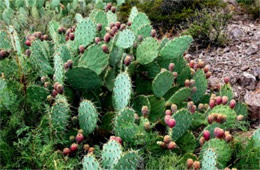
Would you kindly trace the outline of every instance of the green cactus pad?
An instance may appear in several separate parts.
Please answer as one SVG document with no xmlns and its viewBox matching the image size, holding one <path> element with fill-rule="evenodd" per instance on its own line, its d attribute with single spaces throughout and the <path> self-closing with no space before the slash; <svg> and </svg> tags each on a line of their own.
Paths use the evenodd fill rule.
<svg viewBox="0 0 260 170">
<path fill-rule="evenodd" d="M 137 30 L 137 35 L 141 35 L 143 37 L 141 38 L 146 38 L 151 36 L 151 34 L 152 26 L 150 24 L 146 24 L 148 25 L 145 25 L 141 27 Z"/>
<path fill-rule="evenodd" d="M 138 15 L 138 9 L 136 7 L 132 7 L 131 12 L 130 10 L 130 14 L 128 20 L 128 21 L 133 22 L 134 18 Z"/>
<path fill-rule="evenodd" d="M 2 17 L 1 17 L 6 24 L 9 25 L 11 24 L 12 20 L 13 16 L 14 18 L 15 11 L 10 8 L 5 8 L 3 12 L 2 13 Z"/>
<path fill-rule="evenodd" d="M 109 59 L 108 54 L 104 53 L 101 48 L 101 45 L 92 45 L 87 49 L 83 55 L 79 60 L 79 62 L 78 66 L 81 67 L 85 67 L 90 69 L 94 71 L 99 75 L 108 65 Z"/>
<path fill-rule="evenodd" d="M 252 136 L 252 140 L 254 141 L 254 146 L 256 147 L 260 147 L 260 128 L 259 128 L 255 130 Z"/>
<path fill-rule="evenodd" d="M 0 40 L 1 38 L 0 45 L 0 49 L 9 50 L 11 49 L 10 39 L 7 32 L 3 31 L 0 31 Z"/>
<path fill-rule="evenodd" d="M 194 135 L 193 136 L 192 132 L 186 132 L 183 136 L 179 138 L 176 142 L 179 147 L 179 149 L 180 147 L 182 151 L 186 153 L 193 153 L 196 147 L 196 139 Z"/>
<path fill-rule="evenodd" d="M 102 82 L 101 80 L 95 72 L 87 68 L 83 67 L 75 67 L 75 68 L 68 70 L 65 75 L 66 76 L 66 80 L 73 88 L 81 90 L 88 90 L 95 89 L 99 88 L 102 84 Z"/>
<path fill-rule="evenodd" d="M 142 65 L 139 67 L 138 68 L 138 72 L 143 72 L 147 73 L 147 76 L 152 79 L 155 78 L 158 73 L 160 73 L 161 69 L 161 68 L 158 63 L 154 62 L 151 63 L 146 65 Z"/>
<path fill-rule="evenodd" d="M 192 119 L 193 117 L 192 124 L 192 128 L 195 129 L 196 129 L 203 125 L 207 125 L 207 121 L 205 119 L 205 115 L 200 113 L 196 111 L 193 115 L 192 113 Z"/>
<path fill-rule="evenodd" d="M 102 28 L 101 32 L 102 36 L 104 36 L 106 32 L 106 26 L 108 26 L 108 22 L 107 15 L 104 11 L 100 10 L 99 10 L 94 14 L 96 15 L 92 17 L 94 18 L 90 18 L 97 24 L 102 24 Z"/>
<path fill-rule="evenodd" d="M 156 95 L 154 96 L 160 97 L 164 96 L 166 93 L 172 86 L 174 82 L 174 77 L 172 73 L 173 72 L 166 71 L 164 71 L 158 74 L 157 75 L 154 79 L 152 85 L 154 94 Z"/>
<path fill-rule="evenodd" d="M 64 36 L 58 33 L 58 28 L 60 27 L 59 23 L 55 21 L 51 21 L 48 26 L 48 27 L 50 34 L 51 37 L 54 42 L 55 46 L 59 46 L 58 45 L 65 42 L 65 40 Z"/>
<path fill-rule="evenodd" d="M 160 57 L 163 59 L 170 59 L 177 58 L 181 57 L 184 53 L 190 46 L 192 42 L 192 37 L 190 36 L 182 36 L 177 38 L 176 38 L 170 41 L 161 49 L 160 53 Z"/>
<path fill-rule="evenodd" d="M 191 88 L 185 87 L 182 88 L 177 91 L 170 97 L 166 103 L 166 105 L 174 104 L 178 104 L 177 105 L 188 99 L 190 97 L 192 92 Z"/>
<path fill-rule="evenodd" d="M 88 100 L 83 100 L 80 104 L 79 108 L 78 109 L 79 117 L 79 121 L 80 127 L 85 135 L 88 135 L 94 131 L 97 126 L 98 117 L 98 113 L 96 108 L 93 103 Z"/>
<path fill-rule="evenodd" d="M 32 85 L 27 88 L 27 92 L 26 97 L 28 102 L 29 101 L 30 103 L 37 104 L 35 103 L 39 104 L 43 104 L 42 103 L 46 98 L 48 95 L 48 90 L 43 87 L 36 85 Z"/>
<path fill-rule="evenodd" d="M 117 161 L 119 162 L 114 166 L 114 169 L 118 169 L 119 170 L 119 169 L 124 170 L 124 169 L 131 170 L 136 170 L 138 165 L 139 160 L 139 156 L 137 152 L 135 151 L 130 151 L 125 153 L 120 157 L 121 158 Z"/>
<path fill-rule="evenodd" d="M 191 77 L 191 71 L 189 67 L 187 66 L 183 68 L 181 72 L 177 77 L 177 81 L 176 81 L 179 86 L 183 86 L 185 84 L 185 80 L 188 79 L 192 78 Z"/>
<path fill-rule="evenodd" d="M 59 56 L 62 58 L 63 62 L 64 63 L 71 59 L 72 59 L 70 52 L 66 45 L 61 45 L 58 52 L 59 52 Z"/>
<path fill-rule="evenodd" d="M 161 41 L 160 49 L 161 49 L 170 41 L 169 38 L 164 37 Z"/>
<path fill-rule="evenodd" d="M 13 26 L 9 26 L 9 28 L 8 28 L 10 35 L 11 33 L 11 38 L 14 43 L 14 47 L 17 52 L 18 55 L 21 55 L 22 53 L 22 49 L 19 37 L 17 32 L 16 31 Z"/>
<path fill-rule="evenodd" d="M 11 91 L 8 87 L 7 81 L 5 79 L 1 78 L 0 79 L 0 97 L 1 95 L 0 102 L 0 111 L 2 111 L 6 109 L 8 110 L 12 110 L 14 107 L 14 105 L 13 104 L 17 102 L 17 95 Z"/>
<path fill-rule="evenodd" d="M 136 138 L 136 135 L 138 135 L 138 128 L 136 124 L 133 122 L 135 122 L 135 118 L 134 117 L 135 111 L 129 108 L 125 108 L 120 112 L 119 113 L 115 118 L 114 129 L 114 133 L 115 131 L 116 136 L 120 136 L 124 142 L 125 141 L 132 143 L 135 142 Z"/>
<path fill-rule="evenodd" d="M 149 37 L 145 39 L 144 39 L 138 47 L 137 49 L 136 60 L 141 64 L 148 64 L 152 62 L 158 55 L 159 49 L 159 44 L 156 39 Z"/>
<path fill-rule="evenodd" d="M 145 13 L 138 13 L 134 18 L 131 26 L 131 30 L 136 34 L 137 34 L 139 29 L 145 25 L 150 24 L 150 23 L 149 19 Z"/>
<path fill-rule="evenodd" d="M 216 167 L 221 168 L 221 169 L 225 168 L 231 157 L 232 153 L 232 149 L 230 147 L 224 140 L 218 139 L 215 138 L 208 141 L 202 146 L 202 149 L 200 153 L 200 160 L 204 159 L 203 158 L 204 153 L 210 148 L 216 153 L 217 157 L 217 163 Z"/>
<path fill-rule="evenodd" d="M 132 85 L 131 80 L 127 73 L 120 73 L 116 78 L 115 83 L 114 81 L 113 95 L 112 97 L 113 101 L 113 105 L 115 109 L 116 110 L 120 110 L 127 106 L 129 103 L 131 95 L 132 89 Z"/>
<path fill-rule="evenodd" d="M 96 35 L 96 26 L 93 21 L 91 21 L 88 17 L 86 20 L 82 20 L 81 22 L 77 24 L 75 32 L 74 48 L 79 49 L 77 48 L 81 45 L 84 45 L 85 47 L 89 45 L 94 39 Z"/>
<path fill-rule="evenodd" d="M 101 153 L 102 163 L 102 167 L 105 169 L 112 169 L 113 166 L 116 165 L 121 156 L 122 152 L 122 149 L 120 144 L 114 140 L 110 140 L 108 143 L 104 144 L 103 149 Z"/>
<path fill-rule="evenodd" d="M 116 42 L 116 46 L 118 46 L 118 47 L 126 49 L 132 46 L 133 46 L 135 40 L 135 36 L 133 32 L 131 30 L 127 29 L 126 29 L 121 32 L 119 32 L 118 38 Z"/>
<path fill-rule="evenodd" d="M 205 73 L 204 74 L 203 70 L 199 70 L 198 72 L 197 70 L 193 77 L 193 80 L 195 80 L 195 87 L 197 87 L 197 91 L 194 93 L 192 93 L 192 99 L 194 103 L 198 103 L 205 94 L 206 91 L 208 86 L 208 82 L 206 78 Z"/>
<path fill-rule="evenodd" d="M 246 104 L 238 101 L 236 104 L 235 108 L 234 109 L 236 113 L 236 115 L 243 115 L 245 119 L 246 118 L 248 117 L 248 108 Z"/>
<path fill-rule="evenodd" d="M 108 25 L 111 23 L 115 23 L 117 20 L 117 15 L 110 11 L 109 11 L 105 14 L 107 15 Z"/>
<path fill-rule="evenodd" d="M 75 20 L 78 22 L 76 23 L 80 23 L 83 19 L 83 16 L 79 13 L 76 13 L 75 18 Z M 90 15 L 89 16 L 90 18 Z"/>
<path fill-rule="evenodd" d="M 99 127 L 99 129 L 103 129 L 102 130 L 111 132 L 113 129 L 113 121 L 115 117 L 116 113 L 114 112 L 109 112 L 105 113 L 102 117 L 101 123 L 102 121 L 102 123 Z"/>
<path fill-rule="evenodd" d="M 37 40 L 33 42 L 31 48 L 32 53 L 30 57 L 30 59 L 32 63 L 39 71 L 41 75 L 51 74 L 53 71 L 53 69 L 50 64 L 49 59 L 48 53 L 45 47 L 44 48 L 44 43 L 40 41 Z"/>
<path fill-rule="evenodd" d="M 62 136 L 65 132 L 66 131 L 66 127 L 68 124 L 70 116 L 70 111 L 69 107 L 70 107 L 65 97 L 60 95 L 59 95 L 55 97 L 57 98 L 57 99 L 53 106 L 52 105 L 51 112 L 51 119 L 52 127 L 53 127 L 55 131 L 57 136 L 62 137 Z"/>
<path fill-rule="evenodd" d="M 171 117 L 175 119 L 176 123 L 175 127 L 171 128 L 168 128 L 168 134 L 171 136 L 172 140 L 176 141 L 185 134 L 185 133 L 189 128 L 191 125 L 192 121 L 192 117 L 189 111 L 185 109 L 182 109 L 178 111 Z"/>
<path fill-rule="evenodd" d="M 54 58 L 54 70 L 55 82 L 60 82 L 58 83 L 63 84 L 65 76 L 64 66 L 63 66 L 64 64 L 62 59 L 59 55 L 55 55 Z"/>
<path fill-rule="evenodd" d="M 208 148 L 210 149 L 205 150 L 202 158 L 202 170 L 217 170 L 216 165 L 217 163 L 216 158 L 217 160 L 217 155 L 212 148 Z"/>
<path fill-rule="evenodd" d="M 232 88 L 230 84 L 226 84 L 223 86 L 221 86 L 221 88 L 219 92 L 219 96 L 227 96 L 228 98 L 228 102 L 229 104 L 230 100 L 232 100 L 233 96 L 233 92 Z"/>
<path fill-rule="evenodd" d="M 123 55 L 124 49 L 116 47 L 113 47 L 112 51 L 111 52 L 109 58 L 110 56 L 109 61 L 110 65 L 115 66 L 118 64 L 121 59 Z"/>
<path fill-rule="evenodd" d="M 104 83 L 106 87 L 107 87 L 109 91 L 112 91 L 114 86 L 114 81 L 116 77 L 116 73 L 115 69 L 113 69 L 109 67 L 106 71 L 104 79 Z"/>
<path fill-rule="evenodd" d="M 222 124 L 223 128 L 228 129 L 233 127 L 236 120 L 236 112 L 228 106 L 224 105 L 220 105 L 216 106 L 211 110 L 208 113 L 208 115 L 210 115 L 214 113 L 218 113 L 226 115 L 226 121 Z"/>
<path fill-rule="evenodd" d="M 133 103 L 133 108 L 138 114 L 140 116 L 142 115 L 141 110 L 143 106 L 147 106 L 149 111 L 150 111 L 151 107 L 150 102 L 147 96 L 143 95 L 139 95 L 141 96 L 138 96 L 133 100 L 132 105 Z"/>
<path fill-rule="evenodd" d="M 149 115 L 148 116 L 150 117 L 148 117 L 151 122 L 155 122 L 157 121 L 164 116 L 165 106 L 165 102 L 164 98 L 158 98 L 152 95 L 153 96 L 148 96 L 150 104 L 151 104 L 151 107 Z"/>
<path fill-rule="evenodd" d="M 93 155 L 87 155 L 85 156 L 84 157 L 82 162 L 83 167 L 83 170 L 102 170 L 102 168 L 101 168 L 99 163 L 95 158 Z"/>
</svg>

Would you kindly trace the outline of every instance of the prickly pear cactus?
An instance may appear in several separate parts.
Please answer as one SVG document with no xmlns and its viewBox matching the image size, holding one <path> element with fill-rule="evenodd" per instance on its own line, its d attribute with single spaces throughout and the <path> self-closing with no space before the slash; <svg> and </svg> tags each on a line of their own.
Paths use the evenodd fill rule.
<svg viewBox="0 0 260 170">
<path fill-rule="evenodd" d="M 88 169 L 95 170 L 102 170 L 102 168 L 101 168 L 99 163 L 95 158 L 93 155 L 86 155 L 85 157 L 84 155 L 82 166 L 83 164 L 83 170 L 90 170 Z"/>
<path fill-rule="evenodd" d="M 131 47 L 132 46 L 133 46 L 135 40 L 135 36 L 133 32 L 131 30 L 127 29 L 123 30 L 123 31 L 119 33 L 118 40 L 117 38 L 116 44 L 118 47 L 126 49 Z"/>
<path fill-rule="evenodd" d="M 216 167 L 217 162 L 216 158 L 217 160 L 217 155 L 212 148 L 208 148 L 210 149 L 205 150 L 202 158 L 202 170 L 214 170 L 218 169 Z"/>
<path fill-rule="evenodd" d="M 65 76 L 64 63 L 62 59 L 59 55 L 55 55 L 54 58 L 54 71 L 55 81 L 61 83 L 59 84 L 63 84 L 64 82 Z"/>
<path fill-rule="evenodd" d="M 196 103 L 198 103 L 200 100 L 204 95 L 207 89 L 208 83 L 204 73 L 203 70 L 198 70 L 200 71 L 197 71 L 193 77 L 193 78 L 195 81 L 195 87 L 197 88 L 196 93 L 195 91 L 192 95 L 192 100 Z"/>
<path fill-rule="evenodd" d="M 110 140 L 109 142 L 103 145 L 103 149 L 101 153 L 102 165 L 102 167 L 106 169 L 110 169 L 115 165 L 116 165 L 121 156 L 122 152 L 121 145 L 117 142 L 113 140 Z"/>
<path fill-rule="evenodd" d="M 166 105 L 177 104 L 179 104 L 187 99 L 189 98 L 187 97 L 190 97 L 192 92 L 191 88 L 185 87 L 180 89 L 171 96 L 166 103 Z"/>
<path fill-rule="evenodd" d="M 80 127 L 85 135 L 88 135 L 94 131 L 97 125 L 98 117 L 98 113 L 96 108 L 92 102 L 87 100 L 83 100 L 80 104 L 78 111 L 79 113 L 78 118 L 79 116 L 79 121 Z"/>
<path fill-rule="evenodd" d="M 172 73 L 168 71 L 164 71 L 158 74 L 157 75 L 154 79 L 152 84 L 153 88 L 153 90 L 154 94 L 158 97 L 162 97 L 172 86 L 174 81 L 174 77 Z"/>
</svg>

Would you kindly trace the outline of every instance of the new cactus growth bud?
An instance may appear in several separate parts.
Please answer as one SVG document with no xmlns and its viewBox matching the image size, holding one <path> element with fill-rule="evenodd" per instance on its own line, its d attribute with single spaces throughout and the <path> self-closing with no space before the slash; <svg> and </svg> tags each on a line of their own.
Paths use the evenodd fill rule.
<svg viewBox="0 0 260 170">
<path fill-rule="evenodd" d="M 174 71 L 175 65 L 174 63 L 170 63 L 168 68 L 170 72 L 171 71 L 172 73 L 173 69 Z"/>
<path fill-rule="evenodd" d="M 204 130 L 203 135 L 204 138 L 207 142 L 210 138 L 210 131 L 206 130 Z"/>
<path fill-rule="evenodd" d="M 74 141 L 75 140 L 75 136 L 70 136 L 69 139 L 70 141 Z"/>
<path fill-rule="evenodd" d="M 242 115 L 238 115 L 236 119 L 238 121 L 242 121 L 244 118 L 244 116 Z"/>
<path fill-rule="evenodd" d="M 176 113 L 178 108 L 177 109 L 177 105 L 176 104 L 172 104 L 171 107 L 171 111 L 172 113 Z"/>
<path fill-rule="evenodd" d="M 195 84 L 195 80 L 191 79 L 190 82 L 190 86 L 193 86 Z"/>
<path fill-rule="evenodd" d="M 44 83 L 46 82 L 47 78 L 48 77 L 42 76 L 41 78 L 41 82 Z"/>
<path fill-rule="evenodd" d="M 208 104 L 204 104 L 204 109 L 207 110 L 209 105 Z"/>
<path fill-rule="evenodd" d="M 84 45 L 80 45 L 79 47 L 79 51 L 80 53 L 84 53 L 85 49 Z"/>
<path fill-rule="evenodd" d="M 52 96 L 54 99 L 57 95 L 58 93 L 54 88 L 52 92 Z"/>
<path fill-rule="evenodd" d="M 124 60 L 124 64 L 127 66 L 131 64 L 132 58 L 131 56 L 126 56 Z"/>
<path fill-rule="evenodd" d="M 224 83 L 227 84 L 230 82 L 230 78 L 229 77 L 225 77 L 224 79 Z"/>
<path fill-rule="evenodd" d="M 64 85 L 59 84 L 57 87 L 56 91 L 58 92 L 56 93 L 62 94 L 64 89 L 63 86 Z"/>
<path fill-rule="evenodd" d="M 138 114 L 135 113 L 134 116 L 135 120 L 139 120 L 139 118 Z"/>
<path fill-rule="evenodd" d="M 88 144 L 84 144 L 83 147 L 83 148 L 85 152 L 89 152 L 88 151 L 90 147 Z"/>
<path fill-rule="evenodd" d="M 77 151 L 78 147 L 78 144 L 74 143 L 70 146 L 70 150 L 73 152 Z"/>
<path fill-rule="evenodd" d="M 47 88 L 51 85 L 50 84 L 49 82 L 45 82 L 44 85 L 45 88 Z"/>
<path fill-rule="evenodd" d="M 187 103 L 187 106 L 188 110 L 191 110 L 194 104 L 191 100 L 190 102 Z"/>
<path fill-rule="evenodd" d="M 70 154 L 71 150 L 68 148 L 64 148 L 63 150 L 63 154 L 66 156 Z"/>
<path fill-rule="evenodd" d="M 190 80 L 186 79 L 185 82 L 185 87 L 190 87 Z"/>
<path fill-rule="evenodd" d="M 188 158 L 186 164 L 188 169 L 192 168 L 193 164 L 193 160 L 189 158 L 189 160 Z"/>
<path fill-rule="evenodd" d="M 154 30 L 151 30 L 151 36 L 154 37 L 156 36 L 156 30 L 152 29 Z"/>
<path fill-rule="evenodd" d="M 76 137 L 76 140 L 79 145 L 84 139 L 84 137 L 82 133 L 78 133 Z"/>
<path fill-rule="evenodd" d="M 171 110 L 167 109 L 165 112 L 165 115 L 172 115 L 172 114 Z"/>
<path fill-rule="evenodd" d="M 205 138 L 203 137 L 201 137 L 199 141 L 201 147 L 205 142 Z"/>
<path fill-rule="evenodd" d="M 67 60 L 68 68 L 72 68 L 73 65 L 73 61 L 72 60 L 68 60 L 68 62 Z"/>
<path fill-rule="evenodd" d="M 168 135 L 166 135 L 166 137 L 165 135 L 163 139 L 164 143 L 168 144 L 169 142 L 170 144 L 171 139 L 172 138 Z"/>
<path fill-rule="evenodd" d="M 230 102 L 230 108 L 232 109 L 236 106 L 236 102 L 233 98 Z"/>
<path fill-rule="evenodd" d="M 216 104 L 219 105 L 222 103 L 222 97 L 221 96 L 217 96 L 215 99 Z"/>
<path fill-rule="evenodd" d="M 226 105 L 228 101 L 228 97 L 227 96 L 223 96 L 222 99 L 222 104 L 225 105 Z"/>
<path fill-rule="evenodd" d="M 220 140 L 224 135 L 224 130 L 220 128 L 219 129 L 218 127 L 214 129 L 214 133 L 215 137 L 219 138 Z"/>
<path fill-rule="evenodd" d="M 168 144 L 167 148 L 170 150 L 174 150 L 172 149 L 176 148 L 176 143 L 172 141 Z"/>
<path fill-rule="evenodd" d="M 163 148 L 167 147 L 166 146 L 166 144 L 165 143 L 161 141 L 157 141 L 157 144 Z"/>
<path fill-rule="evenodd" d="M 98 23 L 96 27 L 97 31 L 101 31 L 102 29 L 102 24 Z"/>
<path fill-rule="evenodd" d="M 200 168 L 200 162 L 199 161 L 195 161 L 193 164 L 193 166 L 194 170 L 199 170 Z"/>
<path fill-rule="evenodd" d="M 147 106 L 143 106 L 141 110 L 143 116 L 146 117 L 148 116 L 148 113 L 149 111 Z"/>
<path fill-rule="evenodd" d="M 102 47 L 101 47 L 104 53 L 109 53 L 109 50 L 106 44 L 103 44 Z"/>
</svg>

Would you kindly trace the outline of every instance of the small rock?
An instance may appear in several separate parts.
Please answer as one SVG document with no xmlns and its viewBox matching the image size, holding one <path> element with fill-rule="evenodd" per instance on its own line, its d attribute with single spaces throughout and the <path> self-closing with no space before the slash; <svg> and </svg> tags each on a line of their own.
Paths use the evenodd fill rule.
<svg viewBox="0 0 260 170">
<path fill-rule="evenodd" d="M 239 38 L 243 37 L 244 33 L 243 30 L 237 27 L 233 28 L 230 32 L 230 36 L 235 39 L 239 39 Z"/>
<path fill-rule="evenodd" d="M 259 120 L 260 118 L 260 89 L 256 89 L 258 90 L 251 92 L 253 91 L 248 92 L 248 90 L 244 98 L 245 99 L 245 103 L 248 105 L 249 109 L 249 111 L 252 113 L 249 115 L 252 119 L 256 119 Z"/>
<path fill-rule="evenodd" d="M 214 77 L 210 77 L 208 80 L 208 84 L 210 89 L 214 89 L 213 90 L 217 88 L 217 86 L 222 84 L 224 84 L 220 82 L 222 81 L 218 78 Z"/>
<path fill-rule="evenodd" d="M 253 55 L 257 53 L 258 51 L 258 49 L 256 48 L 251 47 L 245 51 L 247 55 Z"/>
<path fill-rule="evenodd" d="M 238 76 L 240 77 L 238 80 L 239 84 L 245 88 L 247 88 L 249 90 L 254 90 L 256 88 L 257 82 L 255 76 L 247 72 L 243 72 L 242 77 Z"/>
</svg>

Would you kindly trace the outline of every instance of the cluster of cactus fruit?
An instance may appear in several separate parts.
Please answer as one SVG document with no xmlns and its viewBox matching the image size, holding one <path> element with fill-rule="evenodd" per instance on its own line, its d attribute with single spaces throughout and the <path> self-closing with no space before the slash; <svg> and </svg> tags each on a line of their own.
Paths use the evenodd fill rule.
<svg viewBox="0 0 260 170">
<path fill-rule="evenodd" d="M 177 38 L 158 40 L 156 35 L 147 16 L 133 7 L 126 24 L 117 21 L 116 8 L 109 4 L 101 3 L 102 8 L 96 8 L 85 18 L 79 14 L 76 15 L 76 24 L 67 29 L 55 20 L 50 22 L 46 33 L 36 32 L 29 35 L 24 39 L 13 29 L 12 33 L 2 30 L 0 34 L 0 39 L 5 39 L 0 45 L 1 66 L 12 59 L 8 53 L 17 53 L 19 66 L 25 73 L 29 65 L 36 73 L 34 84 L 27 86 L 28 89 L 33 87 L 34 94 L 40 98 L 32 104 L 40 104 L 48 100 L 49 106 L 49 115 L 52 131 L 57 139 L 62 139 L 69 130 L 71 119 L 78 122 L 76 128 L 81 129 L 76 136 L 69 139 L 74 142 L 69 147 L 64 145 L 63 154 L 67 156 L 75 155 L 78 149 L 82 148 L 85 155 L 82 162 L 83 169 L 136 169 L 140 162 L 141 154 L 133 150 L 122 152 L 124 146 L 133 147 L 137 146 L 145 147 L 151 136 L 160 137 L 161 141 L 154 141 L 154 144 L 170 150 L 183 149 L 192 143 L 191 152 L 194 152 L 198 142 L 201 146 L 200 161 L 187 160 L 187 167 L 197 169 L 207 169 L 208 164 L 213 163 L 215 168 L 224 168 L 231 156 L 232 151 L 228 143 L 232 140 L 232 135 L 227 131 L 235 127 L 236 121 L 241 121 L 247 117 L 247 109 L 245 105 L 232 99 L 232 90 L 229 83 L 229 78 L 224 78 L 225 85 L 219 86 L 217 95 L 211 95 L 207 92 L 208 84 L 207 80 L 211 75 L 209 67 L 202 61 L 187 60 L 183 56 L 193 41 L 191 36 L 182 36 Z M 104 144 L 101 154 L 101 163 L 95 157 L 95 149 L 87 144 L 88 136 L 101 129 L 108 134 L 117 135 L 110 137 L 108 143 Z M 0 94 L 5 96 L 0 102 L 1 111 L 8 110 L 15 94 L 7 85 L 8 81 L 12 79 L 7 72 L 0 70 L 2 75 L 0 83 Z M 206 125 L 197 140 L 191 129 Z M 155 127 L 159 125 L 164 126 L 166 130 L 162 132 L 164 136 L 159 136 Z M 24 41 L 25 46 L 21 45 L 20 41 Z M 6 65 L 7 69 L 13 65 Z M 40 96 L 46 97 L 42 100 Z"/>
</svg>

